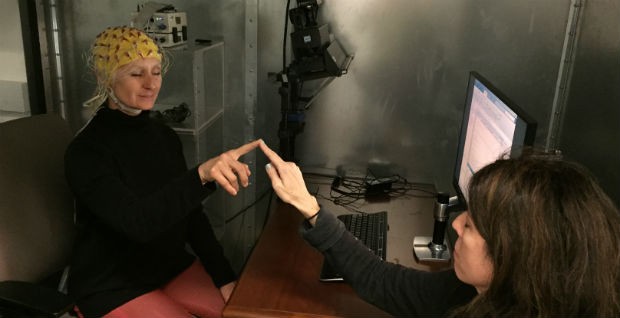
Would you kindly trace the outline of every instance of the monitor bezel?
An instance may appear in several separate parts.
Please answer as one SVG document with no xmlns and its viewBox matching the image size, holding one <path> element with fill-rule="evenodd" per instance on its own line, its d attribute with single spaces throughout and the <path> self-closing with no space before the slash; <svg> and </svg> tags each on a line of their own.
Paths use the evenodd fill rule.
<svg viewBox="0 0 620 318">
<path fill-rule="evenodd" d="M 528 114 L 489 81 L 479 73 L 475 71 L 470 71 L 464 108 L 459 137 L 456 160 L 453 172 L 453 186 L 456 192 L 459 201 L 457 210 L 467 210 L 467 201 L 459 185 L 460 170 L 463 157 L 463 149 L 465 143 L 475 83 L 477 81 L 481 83 L 509 108 L 517 115 L 517 132 L 520 128 L 524 132 L 523 143 L 519 141 L 515 144 L 514 138 L 519 138 L 517 133 L 513 139 L 513 145 L 511 148 L 511 157 L 518 155 L 524 146 L 531 146 L 534 144 L 537 126 L 537 122 Z"/>
</svg>

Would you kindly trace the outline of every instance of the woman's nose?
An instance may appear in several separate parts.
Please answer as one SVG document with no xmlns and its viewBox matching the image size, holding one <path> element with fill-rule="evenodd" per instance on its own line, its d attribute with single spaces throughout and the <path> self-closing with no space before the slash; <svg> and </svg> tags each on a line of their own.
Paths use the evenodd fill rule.
<svg viewBox="0 0 620 318">
<path fill-rule="evenodd" d="M 157 76 L 149 75 L 147 75 L 143 84 L 144 87 L 147 88 L 152 89 L 156 88 L 157 84 L 158 78 Z"/>
<path fill-rule="evenodd" d="M 465 214 L 466 213 L 461 213 L 460 215 L 456 217 L 452 223 L 452 226 L 453 228 L 460 237 L 461 235 L 461 231 L 462 231 Z"/>
</svg>

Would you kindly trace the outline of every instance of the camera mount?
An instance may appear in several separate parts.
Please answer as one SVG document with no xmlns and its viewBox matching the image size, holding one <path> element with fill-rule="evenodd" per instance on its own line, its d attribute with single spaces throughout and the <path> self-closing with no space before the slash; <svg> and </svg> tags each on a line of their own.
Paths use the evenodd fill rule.
<svg viewBox="0 0 620 318">
<path fill-rule="evenodd" d="M 322 79 L 327 79 L 327 84 L 336 77 L 346 74 L 353 57 L 345 52 L 337 40 L 333 39 L 329 32 L 328 24 L 318 24 L 318 11 L 322 0 L 298 0 L 297 7 L 288 10 L 288 17 L 295 30 L 290 34 L 292 50 L 294 59 L 284 70 L 277 74 L 276 80 L 282 84 L 278 91 L 281 97 L 281 112 L 282 116 L 279 126 L 278 135 L 280 139 L 280 153 L 283 159 L 289 161 L 295 161 L 294 153 L 296 136 L 303 131 L 305 124 L 305 111 L 314 100 L 316 96 L 326 85 L 321 85 L 318 91 L 311 97 L 300 96 L 303 83 L 307 81 Z"/>
</svg>

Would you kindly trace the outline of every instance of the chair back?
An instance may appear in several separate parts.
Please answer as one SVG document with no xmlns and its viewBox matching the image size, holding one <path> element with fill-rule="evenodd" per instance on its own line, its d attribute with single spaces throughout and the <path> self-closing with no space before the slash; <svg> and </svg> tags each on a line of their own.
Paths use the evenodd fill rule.
<svg viewBox="0 0 620 318">
<path fill-rule="evenodd" d="M 36 282 L 62 270 L 67 264 L 75 235 L 74 220 L 74 199 L 64 176 L 64 156 L 65 150 L 73 135 L 67 122 L 56 114 L 43 114 L 0 123 L 0 281 L 13 280 Z"/>
</svg>

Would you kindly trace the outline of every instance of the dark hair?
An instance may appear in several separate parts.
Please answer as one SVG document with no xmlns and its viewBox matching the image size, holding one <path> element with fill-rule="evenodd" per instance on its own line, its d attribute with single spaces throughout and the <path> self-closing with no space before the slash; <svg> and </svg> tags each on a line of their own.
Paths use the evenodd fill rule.
<svg viewBox="0 0 620 318">
<path fill-rule="evenodd" d="M 527 153 L 516 159 L 501 159 L 483 168 L 472 177 L 469 190 L 469 212 L 474 224 L 486 242 L 488 253 L 493 263 L 493 277 L 487 291 L 480 294 L 469 304 L 457 310 L 456 315 L 477 316 L 511 315 L 530 316 L 573 316 L 577 315 L 620 316 L 620 252 L 620 217 L 618 209 L 597 183 L 593 176 L 581 165 L 538 153 Z"/>
</svg>

